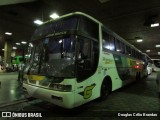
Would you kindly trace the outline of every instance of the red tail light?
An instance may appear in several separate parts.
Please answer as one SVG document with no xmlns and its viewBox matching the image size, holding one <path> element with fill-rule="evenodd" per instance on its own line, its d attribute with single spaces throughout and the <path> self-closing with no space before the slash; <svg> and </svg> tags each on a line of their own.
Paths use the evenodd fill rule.
<svg viewBox="0 0 160 120">
<path fill-rule="evenodd" d="M 141 66 L 137 65 L 136 64 L 135 69 L 139 69 L 140 67 Z"/>
</svg>

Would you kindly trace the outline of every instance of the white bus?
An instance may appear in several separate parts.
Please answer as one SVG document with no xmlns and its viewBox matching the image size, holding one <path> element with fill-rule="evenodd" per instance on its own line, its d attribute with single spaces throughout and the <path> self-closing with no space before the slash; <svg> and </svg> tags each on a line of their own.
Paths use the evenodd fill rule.
<svg viewBox="0 0 160 120">
<path fill-rule="evenodd" d="M 107 97 L 111 91 L 113 91 L 136 80 L 140 80 L 143 75 L 144 65 L 143 57 L 144 55 L 137 49 L 132 45 L 131 45 L 122 38 L 107 28 L 101 23 L 99 21 L 88 15 L 80 12 L 75 12 L 70 14 L 65 15 L 55 20 L 48 21 L 36 29 L 31 41 L 33 45 L 30 64 L 24 71 L 23 86 L 24 89 L 30 96 L 51 102 L 52 103 L 65 108 L 73 108 L 81 105 L 97 98 L 103 99 Z"/>
<path fill-rule="evenodd" d="M 152 67 L 154 72 L 160 71 L 160 59 L 152 59 L 153 62 Z"/>
</svg>

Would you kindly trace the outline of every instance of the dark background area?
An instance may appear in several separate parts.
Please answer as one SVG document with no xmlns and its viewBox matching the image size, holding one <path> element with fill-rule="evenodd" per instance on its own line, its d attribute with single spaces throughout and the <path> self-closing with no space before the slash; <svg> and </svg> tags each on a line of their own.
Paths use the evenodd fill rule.
<svg viewBox="0 0 160 120">
<path fill-rule="evenodd" d="M 94 17 L 103 23 L 107 27 L 118 34 L 139 49 L 144 52 L 150 48 L 151 52 L 147 53 L 151 58 L 160 58 L 157 52 L 160 52 L 160 48 L 156 48 L 155 45 L 160 43 L 160 27 L 156 27 L 152 28 L 148 26 L 150 21 L 160 22 L 160 0 L 102 0 L 87 0 L 89 1 L 83 0 L 1 0 L 0 3 L 0 54 L 3 54 L 2 48 L 4 48 L 4 41 L 7 40 L 11 41 L 14 46 L 16 42 L 25 41 L 29 41 L 33 33 L 37 26 L 32 22 L 36 19 L 39 19 L 45 21 L 52 19 L 48 16 L 52 13 L 55 12 L 61 16 L 65 14 L 77 11 L 84 12 Z M 135 42 L 137 38 L 142 38 L 143 42 L 139 43 Z M 6 32 L 12 32 L 13 34 L 12 36 L 8 36 L 4 34 Z"/>
</svg>

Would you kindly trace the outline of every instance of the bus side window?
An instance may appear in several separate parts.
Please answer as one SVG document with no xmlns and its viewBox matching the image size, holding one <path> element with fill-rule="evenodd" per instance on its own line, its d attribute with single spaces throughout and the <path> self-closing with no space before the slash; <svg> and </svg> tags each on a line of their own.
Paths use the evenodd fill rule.
<svg viewBox="0 0 160 120">
<path fill-rule="evenodd" d="M 129 56 L 131 55 L 131 50 L 129 46 L 127 44 L 126 46 L 126 55 L 130 55 Z"/>
<path fill-rule="evenodd" d="M 139 53 L 140 52 L 136 51 L 136 56 L 137 60 L 139 57 Z"/>
<path fill-rule="evenodd" d="M 115 39 L 116 48 L 116 52 L 122 52 L 121 43 L 118 39 Z"/>
<path fill-rule="evenodd" d="M 126 53 L 124 54 L 131 56 L 131 48 L 130 47 L 126 45 Z"/>
<path fill-rule="evenodd" d="M 92 41 L 92 47 L 93 45 L 92 50 L 92 60 L 93 64 L 92 62 L 93 73 L 97 70 L 99 57 L 99 45 L 98 41 L 96 42 L 97 41 Z"/>
<path fill-rule="evenodd" d="M 110 43 L 110 50 L 115 51 L 115 40 L 113 36 L 111 36 L 109 37 Z"/>
<path fill-rule="evenodd" d="M 131 47 L 131 56 L 134 57 L 134 51 Z"/>
<path fill-rule="evenodd" d="M 103 40 L 102 47 L 103 45 L 103 50 L 108 49 L 110 49 L 109 34 L 107 34 L 107 33 L 103 31 L 102 36 L 103 34 L 102 38 Z"/>
<path fill-rule="evenodd" d="M 119 51 L 123 54 L 125 54 L 125 44 L 124 43 L 120 41 L 121 47 L 121 51 Z"/>
<path fill-rule="evenodd" d="M 110 50 L 115 51 L 114 39 L 115 38 L 107 33 L 108 32 L 103 31 L 102 36 L 103 42 L 102 47 L 103 45 L 103 50 L 107 49 Z"/>
</svg>

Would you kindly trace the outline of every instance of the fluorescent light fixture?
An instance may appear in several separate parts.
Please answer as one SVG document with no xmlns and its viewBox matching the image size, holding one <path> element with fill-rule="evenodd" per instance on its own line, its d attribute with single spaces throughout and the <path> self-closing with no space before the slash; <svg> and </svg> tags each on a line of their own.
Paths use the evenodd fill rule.
<svg viewBox="0 0 160 120">
<path fill-rule="evenodd" d="M 150 50 L 146 50 L 146 52 L 150 52 Z"/>
<path fill-rule="evenodd" d="M 118 52 L 122 50 L 118 49 L 116 51 Z"/>
<path fill-rule="evenodd" d="M 29 57 L 31 56 L 31 54 L 27 54 L 24 56 Z"/>
<path fill-rule="evenodd" d="M 54 19 L 60 18 L 58 17 L 60 16 L 56 13 L 54 13 L 49 16 Z"/>
<path fill-rule="evenodd" d="M 155 23 L 150 25 L 152 26 L 150 27 L 158 27 L 159 25 L 159 23 Z"/>
<path fill-rule="evenodd" d="M 158 52 L 158 55 L 160 55 L 160 52 Z"/>
<path fill-rule="evenodd" d="M 14 50 L 18 48 L 16 47 L 12 47 Z"/>
<path fill-rule="evenodd" d="M 155 45 L 155 47 L 160 47 L 160 45 Z"/>
<path fill-rule="evenodd" d="M 16 45 L 20 45 L 20 43 L 16 43 Z"/>
<path fill-rule="evenodd" d="M 20 43 L 25 44 L 28 42 L 23 41 Z"/>
<path fill-rule="evenodd" d="M 33 44 L 31 43 L 28 44 L 30 45 L 28 46 L 33 47 Z"/>
<path fill-rule="evenodd" d="M 144 40 L 142 39 L 137 39 L 137 42 L 142 42 Z"/>
<path fill-rule="evenodd" d="M 5 32 L 6 35 L 11 35 L 13 34 L 9 32 Z"/>
<path fill-rule="evenodd" d="M 37 20 L 34 21 L 34 23 L 40 25 L 44 23 L 42 21 L 37 19 Z"/>
<path fill-rule="evenodd" d="M 62 43 L 62 40 L 59 40 L 59 43 Z"/>
</svg>

